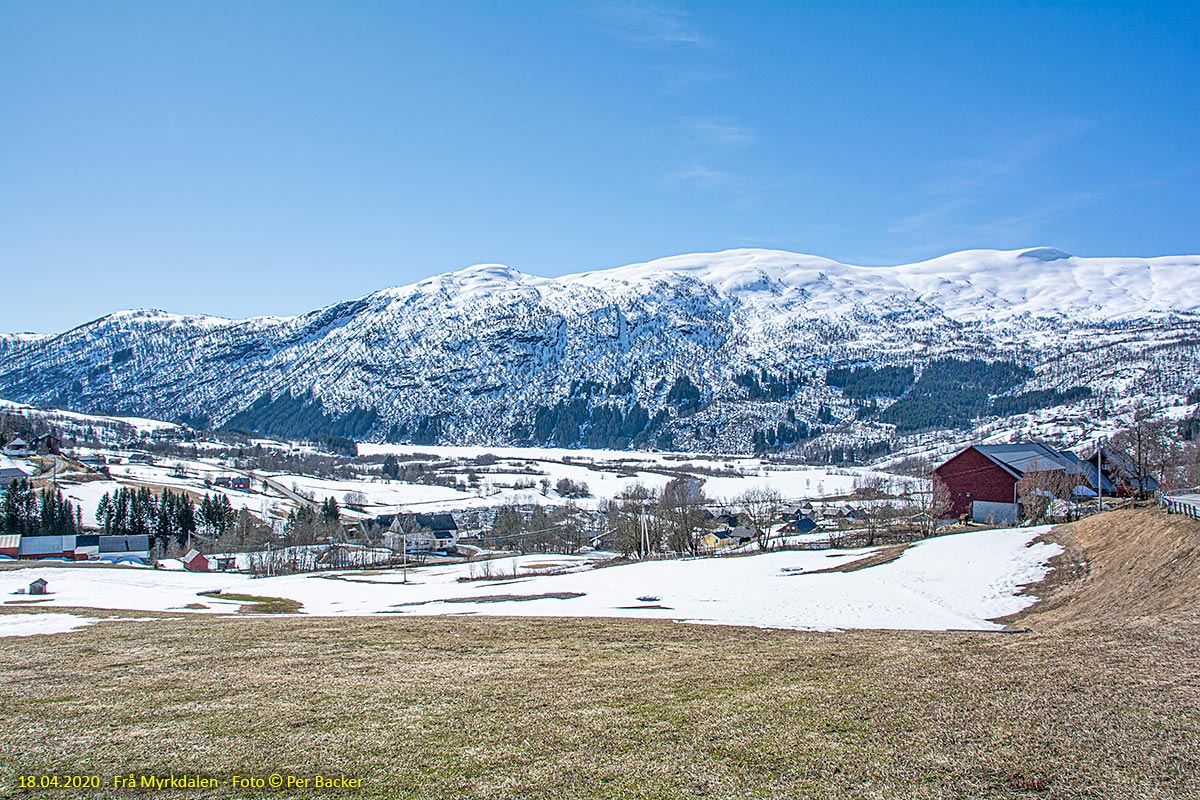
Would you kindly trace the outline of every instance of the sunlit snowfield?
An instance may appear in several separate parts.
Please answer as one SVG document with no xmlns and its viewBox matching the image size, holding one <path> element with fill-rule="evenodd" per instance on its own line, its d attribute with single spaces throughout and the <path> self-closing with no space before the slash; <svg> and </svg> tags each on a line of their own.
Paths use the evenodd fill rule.
<svg viewBox="0 0 1200 800">
<path fill-rule="evenodd" d="M 354 614 L 624 617 L 777 628 L 824 630 L 850 628 L 938 629 L 998 629 L 991 619 L 1018 612 L 1034 600 L 1019 593 L 1022 586 L 1039 580 L 1047 573 L 1046 561 L 1060 552 L 1059 546 L 1033 542 L 1046 528 L 1020 528 L 956 534 L 918 542 L 890 562 L 851 571 L 826 571 L 875 553 L 878 549 L 775 552 L 743 557 L 652 561 L 605 567 L 602 554 L 583 556 L 531 555 L 415 569 L 325 573 L 265 578 L 119 567 L 83 566 L 46 566 L 0 572 L 0 594 L 15 599 L 13 592 L 39 577 L 46 579 L 53 594 L 39 605 L 196 613 L 237 613 L 243 604 L 200 592 L 289 599 L 301 604 L 300 613 L 320 615 Z M 0 616 L 0 634 L 8 622 Z"/>
</svg>

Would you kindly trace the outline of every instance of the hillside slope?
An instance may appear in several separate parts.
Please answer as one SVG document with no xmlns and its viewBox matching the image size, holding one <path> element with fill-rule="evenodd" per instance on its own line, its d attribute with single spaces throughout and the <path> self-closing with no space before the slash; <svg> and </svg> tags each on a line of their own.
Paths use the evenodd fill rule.
<svg viewBox="0 0 1200 800">
<path fill-rule="evenodd" d="M 1196 601 L 1200 594 L 1200 522 L 1181 515 L 1169 515 L 1153 507 L 1109 512 L 1055 528 L 1042 539 L 1062 545 L 1066 551 L 1049 562 L 1054 569 L 1045 581 L 1027 588 L 1042 600 L 1012 620 L 1019 626 L 1028 625 L 1035 628 L 1126 625 L 1153 627 L 1200 626 L 1200 608 Z"/>
<path fill-rule="evenodd" d="M 1200 381 L 1200 287 L 1186 278 L 1200 266 L 1200 257 L 1079 258 L 1048 248 L 966 251 L 911 265 L 866 268 L 784 251 L 746 250 L 694 254 L 552 279 L 530 276 L 501 265 L 478 265 L 297 316 L 234 320 L 142 310 L 118 312 L 55 336 L 0 336 L 0 396 L 16 401 L 298 436 L 323 434 L 424 444 L 552 444 L 563 446 L 680 448 L 732 452 L 794 447 L 823 452 L 833 460 L 880 453 L 901 434 L 969 427 L 973 419 L 1036 414 L 1096 419 L 1127 413 L 1138 398 L 1184 398 Z M 1000 362 L 989 373 L 973 361 Z"/>
</svg>

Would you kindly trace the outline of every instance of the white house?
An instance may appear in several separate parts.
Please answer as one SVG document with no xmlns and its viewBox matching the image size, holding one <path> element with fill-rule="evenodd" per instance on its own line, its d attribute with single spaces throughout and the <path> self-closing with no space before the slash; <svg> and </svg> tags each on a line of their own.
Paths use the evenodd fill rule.
<svg viewBox="0 0 1200 800">
<path fill-rule="evenodd" d="M 435 513 L 433 514 L 396 514 L 383 538 L 384 546 L 390 549 L 416 551 L 423 550 L 456 552 L 458 535 L 457 526 L 450 513 Z"/>
<path fill-rule="evenodd" d="M 14 457 L 25 457 L 29 455 L 29 445 L 22 437 L 16 437 L 6 444 L 3 450 L 4 455 Z"/>
</svg>

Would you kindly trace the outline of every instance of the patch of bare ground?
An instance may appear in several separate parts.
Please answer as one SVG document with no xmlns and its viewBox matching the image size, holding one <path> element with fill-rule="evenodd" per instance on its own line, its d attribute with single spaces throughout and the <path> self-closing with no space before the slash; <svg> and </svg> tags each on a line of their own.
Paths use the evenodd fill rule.
<svg viewBox="0 0 1200 800">
<path fill-rule="evenodd" d="M 897 560 L 912 543 L 903 543 L 885 546 L 866 556 L 849 562 L 818 570 L 810 570 L 799 574 L 807 575 L 840 572 L 853 572 L 889 563 Z"/>
<path fill-rule="evenodd" d="M 1197 523 L 1138 511 L 1056 529 L 1050 536 L 1075 543 L 1074 562 L 1091 566 L 1042 585 L 1048 596 L 1027 617 L 1035 632 L 1015 637 L 963 632 L 864 631 L 808 633 L 631 620 L 366 617 L 186 617 L 131 625 L 107 621 L 69 633 L 5 639 L 0 657 L 0 797 L 130 797 L 118 790 L 21 792 L 17 774 L 204 773 L 224 780 L 219 789 L 155 792 L 164 798 L 288 797 L 230 789 L 230 775 L 343 774 L 363 778 L 363 787 L 341 796 L 480 800 L 740 798 L 1119 799 L 1200 798 L 1200 639 L 1185 597 L 1196 584 L 1191 546 Z"/>
<path fill-rule="evenodd" d="M 514 594 L 482 595 L 412 602 L 396 604 L 392 607 L 420 606 L 435 603 L 447 603 L 458 604 L 483 603 L 521 602 L 544 599 L 572 599 L 584 596 L 584 593 L 574 592 L 544 592 L 546 593 L 520 595 Z"/>
<path fill-rule="evenodd" d="M 215 591 L 211 592 L 202 592 L 198 594 L 220 600 L 240 602 L 239 612 L 249 614 L 296 614 L 301 610 L 302 604 L 297 601 L 285 598 L 270 597 Z"/>
</svg>

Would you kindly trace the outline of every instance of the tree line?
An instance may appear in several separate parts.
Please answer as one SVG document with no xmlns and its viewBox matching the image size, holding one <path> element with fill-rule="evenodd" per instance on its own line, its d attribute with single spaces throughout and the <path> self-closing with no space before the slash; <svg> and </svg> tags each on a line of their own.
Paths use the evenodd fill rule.
<svg viewBox="0 0 1200 800">
<path fill-rule="evenodd" d="M 164 489 L 157 495 L 148 488 L 123 487 L 111 493 L 106 492 L 101 498 L 96 513 L 96 520 L 103 534 L 119 536 L 148 536 L 151 550 L 156 553 L 187 547 L 194 536 L 203 542 L 214 542 L 229 530 L 238 517 L 227 496 L 205 494 L 198 506 L 186 493 Z"/>
<path fill-rule="evenodd" d="M 74 535 L 83 530 L 80 509 L 64 497 L 58 488 L 52 491 L 47 487 L 37 491 L 28 480 L 18 479 L 11 482 L 3 496 L 3 501 L 0 505 L 0 533 L 27 536 L 59 536 Z"/>
</svg>

